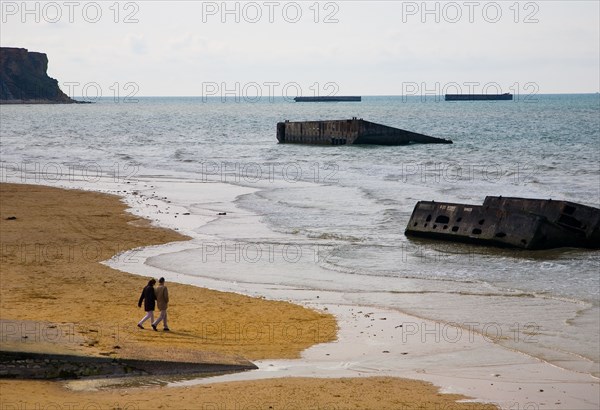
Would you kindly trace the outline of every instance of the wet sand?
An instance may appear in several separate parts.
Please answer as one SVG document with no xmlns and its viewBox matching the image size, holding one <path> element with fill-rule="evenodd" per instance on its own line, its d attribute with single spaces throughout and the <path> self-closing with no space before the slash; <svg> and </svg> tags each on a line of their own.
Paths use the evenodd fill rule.
<svg viewBox="0 0 600 410">
<path fill-rule="evenodd" d="M 113 357 L 183 360 L 200 357 L 220 363 L 271 358 L 297 358 L 303 350 L 315 344 L 335 340 L 337 328 L 334 316 L 285 302 L 267 300 L 173 283 L 167 283 L 172 301 L 169 307 L 169 332 L 136 329 L 136 323 L 145 313 L 136 304 L 147 279 L 112 269 L 100 262 L 128 249 L 188 239 L 176 232 L 153 227 L 146 221 L 125 212 L 126 207 L 116 196 L 30 185 L 0 184 L 0 238 L 2 245 L 2 274 L 0 278 L 0 320 L 10 321 L 12 328 L 2 327 L 3 349 L 58 352 L 65 351 Z M 116 389 L 100 392 L 72 392 L 57 382 L 0 381 L 2 406 L 17 403 L 27 406 L 43 403 L 95 403 L 114 407 L 116 402 L 123 408 L 130 401 L 138 408 L 202 408 L 201 403 L 221 403 L 226 409 L 243 402 L 264 408 L 289 406 L 307 408 L 307 400 L 317 408 L 329 403 L 332 408 L 393 408 L 423 405 L 427 408 L 453 403 L 464 396 L 438 394 L 438 389 L 427 383 L 396 378 L 324 379 L 287 378 L 181 387 L 166 387 L 147 389 Z M 470 402 L 454 408 L 480 408 Z"/>
</svg>

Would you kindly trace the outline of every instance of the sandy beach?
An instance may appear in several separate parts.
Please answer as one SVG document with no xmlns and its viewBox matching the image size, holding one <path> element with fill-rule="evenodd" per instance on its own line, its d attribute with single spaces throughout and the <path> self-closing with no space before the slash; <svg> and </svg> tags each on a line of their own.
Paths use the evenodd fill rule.
<svg viewBox="0 0 600 410">
<path fill-rule="evenodd" d="M 290 303 L 205 289 L 199 287 L 168 282 L 172 300 L 169 308 L 171 333 L 136 329 L 135 324 L 144 314 L 137 306 L 137 298 L 147 279 L 110 268 L 100 262 L 129 249 L 188 239 L 176 232 L 151 226 L 147 221 L 125 212 L 127 206 L 116 196 L 30 185 L 1 184 L 1 210 L 2 274 L 0 280 L 1 302 L 0 319 L 12 327 L 3 326 L 2 350 L 23 350 L 39 352 L 64 352 L 113 357 L 196 360 L 218 363 L 232 363 L 239 360 L 294 359 L 310 346 L 337 340 L 337 326 L 334 316 Z M 99 392 L 68 390 L 62 382 L 38 381 L 1 381 L 0 385 L 2 408 L 44 406 L 52 403 L 61 408 L 72 402 L 81 409 L 92 402 L 101 408 L 204 408 L 215 405 L 219 408 L 369 408 L 375 409 L 398 408 L 492 408 L 496 406 L 468 403 L 455 404 L 465 396 L 439 393 L 438 388 L 426 382 L 387 377 L 326 379 L 297 377 L 173 387 L 120 387 Z M 269 337 L 249 337 L 249 331 Z"/>
<path fill-rule="evenodd" d="M 125 213 L 125 206 L 117 197 L 78 191 L 67 191 L 37 186 L 2 185 L 2 216 L 3 272 L 1 282 L 2 318 L 32 321 L 74 324 L 76 331 L 86 336 L 86 342 L 79 350 L 89 354 L 140 356 L 158 358 L 162 355 L 176 355 L 180 351 L 208 351 L 232 355 L 239 355 L 251 360 L 270 357 L 290 358 L 298 357 L 301 351 L 316 343 L 330 341 L 335 338 L 335 322 L 333 317 L 284 302 L 269 301 L 170 283 L 169 288 L 174 300 L 168 310 L 172 319 L 172 333 L 141 331 L 134 326 L 144 315 L 143 309 L 137 307 L 138 298 L 147 280 L 108 268 L 99 262 L 128 249 L 168 242 L 186 240 L 184 236 L 168 230 L 150 227 L 148 222 Z M 299 328 L 293 337 L 285 338 L 283 332 L 273 332 L 270 338 L 256 338 L 256 343 L 247 343 L 248 338 L 241 339 L 236 334 L 242 327 L 259 326 L 266 322 L 283 324 Z M 330 328 L 330 332 L 311 332 L 315 327 Z M 45 328 L 39 327 L 39 335 L 44 336 Z"/>
</svg>

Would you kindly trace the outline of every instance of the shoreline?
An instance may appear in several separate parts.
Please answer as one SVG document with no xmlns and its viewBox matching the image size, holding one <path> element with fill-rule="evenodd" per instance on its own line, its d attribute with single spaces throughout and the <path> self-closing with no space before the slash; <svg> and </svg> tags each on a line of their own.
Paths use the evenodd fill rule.
<svg viewBox="0 0 600 410">
<path fill-rule="evenodd" d="M 48 327 L 33 329 L 48 340 L 47 331 L 65 323 L 65 318 L 71 318 L 75 324 L 89 328 L 72 331 L 85 339 L 91 332 L 93 342 L 81 343 L 74 338 L 75 349 L 89 354 L 122 357 L 168 355 L 181 357 L 193 346 L 180 338 L 189 338 L 191 332 L 180 326 L 186 311 L 179 310 L 180 304 L 175 302 L 170 308 L 174 317 L 171 321 L 179 324 L 178 329 L 168 334 L 138 331 L 115 340 L 116 334 L 98 334 L 98 330 L 107 331 L 105 324 L 93 330 L 94 319 L 110 322 L 110 315 L 123 314 L 123 306 L 133 304 L 132 300 L 122 303 L 123 289 L 134 283 L 135 300 L 141 283 L 139 276 L 113 270 L 99 262 L 116 249 L 135 249 L 116 254 L 121 256 L 153 243 L 152 249 L 158 249 L 165 238 L 181 240 L 181 235 L 147 225 L 147 221 L 124 212 L 125 206 L 118 198 L 100 193 L 67 190 L 37 185 L 16 185 L 2 184 L 2 212 L 3 271 L 2 280 L 2 319 L 31 320 L 52 319 Z M 334 339 L 335 331 L 310 336 L 310 328 L 324 319 L 323 328 L 327 328 L 330 315 L 319 313 L 287 302 L 271 301 L 233 294 L 207 290 L 168 281 L 174 295 L 191 297 L 192 293 L 201 294 L 203 298 L 220 298 L 212 320 L 224 319 L 233 312 L 235 323 L 242 323 L 251 310 L 249 303 L 260 305 L 259 310 L 271 320 L 292 324 L 297 330 L 305 327 L 308 338 L 296 334 L 292 340 L 279 338 L 276 333 L 265 343 L 254 346 L 224 342 L 218 338 L 208 345 L 208 350 L 217 353 L 217 364 L 223 354 L 236 356 L 243 352 L 250 358 L 273 357 L 294 357 L 309 345 Z M 453 404 L 465 396 L 438 394 L 436 387 L 426 383 L 395 378 L 372 378 L 368 380 L 357 379 L 327 380 L 324 395 L 312 395 L 317 404 L 326 399 L 343 406 L 357 402 L 366 408 L 393 408 L 398 406 L 397 392 L 411 390 L 411 394 L 404 395 L 406 402 L 415 404 L 436 403 L 443 405 Z M 96 403 L 124 396 L 146 404 L 153 400 L 152 408 L 164 403 L 160 398 L 185 391 L 186 395 L 175 401 L 169 399 L 169 405 L 189 407 L 193 398 L 206 397 L 204 386 L 172 388 L 165 392 L 160 389 L 134 389 L 101 391 L 102 397 L 90 391 L 64 391 L 60 384 L 49 382 L 13 381 L 1 380 L 2 405 L 27 405 L 44 401 L 93 398 Z M 102 244 L 100 254 L 91 258 L 78 256 L 77 252 L 68 254 L 68 264 L 60 263 L 60 257 L 29 260 L 11 246 L 24 243 L 46 245 L 45 251 L 58 244 L 69 243 L 80 247 L 92 240 Z M 232 389 L 237 392 L 243 391 L 251 397 L 256 385 L 275 390 L 272 396 L 282 398 L 275 391 L 283 386 L 283 393 L 291 396 L 295 393 L 298 401 L 323 383 L 322 379 L 287 378 L 281 380 L 235 383 L 230 387 L 226 384 L 210 387 L 215 390 Z M 118 312 L 114 312 L 104 296 L 93 293 L 102 282 L 106 285 L 102 292 L 117 298 Z M 350 402 L 334 389 L 342 389 L 343 384 L 352 394 L 354 402 Z M 120 341 L 119 351 L 105 352 L 114 340 Z M 122 214 L 118 227 L 111 226 L 111 219 Z M 494 406 L 469 405 L 469 408 L 490 408 Z M 388 393 L 381 397 L 381 388 L 374 389 L 379 384 Z M 132 327 L 136 318 L 124 318 Z M 118 245 L 106 240 L 120 238 Z M 179 348 L 170 348 L 177 339 Z M 141 237 L 145 238 L 136 243 L 130 240 Z M 65 292 L 85 292 L 78 296 Z M 111 209 L 108 203 L 116 203 L 117 207 Z M 221 308 L 227 299 L 227 310 Z M 204 314 L 210 306 L 202 306 Z M 259 323 L 257 317 L 249 323 Z M 36 339 L 22 343 L 37 343 Z M 205 344 L 200 351 L 207 351 Z M 80 201 L 88 202 L 82 207 Z M 24 227 L 29 222 L 30 230 Z M 151 236 L 159 233 L 164 236 Z"/>
<path fill-rule="evenodd" d="M 597 380 L 557 368 L 549 364 L 500 346 L 487 343 L 478 343 L 487 357 L 492 357 L 501 351 L 500 359 L 490 361 L 503 373 L 499 377 L 480 365 L 466 366 L 464 360 L 473 346 L 471 342 L 467 343 L 468 350 L 455 349 L 430 356 L 430 347 L 439 350 L 439 344 L 434 343 L 427 346 L 420 342 L 415 344 L 422 354 L 413 356 L 414 360 L 406 361 L 411 355 L 401 355 L 400 359 L 406 362 L 406 366 L 384 371 L 381 364 L 395 360 L 387 353 L 377 352 L 380 364 L 360 376 L 384 375 L 401 376 L 431 381 L 445 392 L 457 392 L 508 408 L 534 403 L 546 408 L 595 408 L 596 392 L 598 388 Z M 136 187 L 123 185 L 128 191 L 136 190 L 137 194 L 125 194 L 125 199 L 134 215 L 149 217 L 154 224 L 185 233 L 183 220 L 173 218 L 173 213 L 184 213 L 189 208 L 174 196 L 178 189 L 170 179 L 151 178 Z M 241 378 L 268 377 L 303 375 L 302 367 L 312 366 L 317 369 L 311 376 L 335 373 L 339 377 L 355 377 L 361 370 L 336 373 L 331 369 L 344 370 L 344 362 L 323 361 L 321 357 L 313 355 L 312 351 L 324 353 L 321 349 L 338 350 L 340 342 L 316 346 L 303 353 L 303 359 L 295 362 L 266 360 L 258 363 L 260 370 L 244 374 Z M 225 184 L 211 183 L 202 183 L 203 193 L 216 200 L 200 208 L 196 202 L 189 217 L 203 225 L 215 220 L 216 210 L 235 211 L 236 207 L 231 200 L 247 189 Z M 251 295 L 255 292 L 267 291 L 272 299 L 291 300 L 288 289 L 269 286 L 252 289 L 242 282 L 231 282 L 205 277 L 188 277 L 180 273 L 173 273 L 171 280 L 186 281 L 203 287 L 237 292 Z M 129 271 L 139 275 L 155 272 L 166 272 L 145 263 L 151 258 L 162 253 L 176 252 L 194 245 L 191 241 L 136 250 L 133 254 L 136 263 L 122 263 L 127 257 L 127 253 L 121 254 L 116 259 Z M 327 308 L 343 321 L 344 315 L 335 311 L 335 306 L 342 306 L 343 300 L 326 301 L 323 291 L 308 291 L 304 297 L 296 298 L 293 302 L 319 309 Z M 386 310 L 385 314 L 389 320 L 393 315 L 397 315 L 398 320 L 413 323 L 422 319 L 394 311 Z M 139 186 L 145 184 L 158 194 L 151 198 L 141 199 Z M 432 358 L 445 359 L 456 358 L 444 367 L 428 366 L 436 362 Z M 340 323 L 342 333 L 345 329 L 352 332 L 351 312 L 347 311 L 348 323 Z M 227 377 L 211 379 L 210 383 L 235 380 Z M 548 386 L 560 386 L 561 391 L 549 391 Z M 422 324 L 433 326 L 437 323 L 426 319 Z M 463 369 L 461 377 L 455 373 L 456 367 Z M 518 389 L 519 382 L 530 387 L 526 389 Z M 362 340 L 367 347 L 373 340 Z M 201 232 L 200 237 L 205 239 L 210 236 Z M 355 309 L 361 305 L 349 304 Z M 370 323 L 365 322 L 361 326 L 368 327 Z M 183 185 L 191 181 L 178 181 Z M 114 191 L 114 186 L 105 191 Z M 257 228 L 262 235 L 264 229 Z M 96 191 L 103 189 L 95 186 Z M 235 234 L 244 234 L 238 230 Z M 362 336 L 354 334 L 360 340 Z M 351 355 L 345 359 L 353 359 Z"/>
<path fill-rule="evenodd" d="M 416 339 L 422 334 L 417 334 L 411 338 L 422 354 L 415 362 L 408 363 L 407 367 L 399 366 L 389 374 L 406 376 L 429 381 L 443 387 L 443 391 L 458 392 L 474 396 L 483 401 L 498 403 L 503 407 L 510 408 L 517 404 L 523 406 L 528 403 L 546 403 L 552 400 L 564 408 L 595 408 L 598 394 L 598 379 L 582 374 L 563 369 L 526 354 L 491 342 L 482 337 L 474 343 L 465 335 L 461 341 L 471 351 L 480 349 L 480 354 L 473 359 L 475 364 L 467 370 L 470 376 L 462 378 L 452 374 L 452 366 L 462 367 L 467 353 L 461 352 L 456 343 L 446 343 L 452 352 L 441 352 L 451 358 L 458 353 L 459 358 L 449 362 L 448 366 L 433 370 L 430 374 L 420 367 L 432 361 L 426 357 L 432 351 L 440 351 L 439 344 L 433 339 L 427 346 Z M 292 287 L 255 284 L 251 281 L 230 283 L 215 276 L 188 276 L 179 269 L 171 274 L 179 280 L 210 288 L 239 292 L 250 295 L 269 293 L 271 298 L 290 301 L 336 313 L 342 332 L 346 329 L 351 333 L 349 339 L 361 339 L 359 332 L 352 333 L 352 312 L 348 311 L 344 315 L 335 311 L 336 307 L 348 302 L 343 295 L 331 292 L 337 298 L 329 301 L 324 296 L 329 292 L 314 290 L 301 291 Z M 175 185 L 194 184 L 194 181 L 173 181 L 166 177 L 166 181 L 154 180 L 152 188 L 167 195 L 170 200 L 161 207 L 159 202 L 151 201 L 152 205 L 161 211 L 155 223 L 179 230 L 185 229 L 179 220 L 167 215 L 171 212 L 193 209 L 192 216 L 196 213 L 202 216 L 205 208 L 196 203 L 190 205 L 186 196 L 176 196 L 182 190 Z M 333 344 L 313 347 L 305 351 L 298 367 L 316 365 L 325 372 L 340 368 L 339 363 L 324 360 L 318 353 L 311 355 L 313 351 L 331 355 L 340 349 L 340 341 Z M 130 271 L 145 272 L 166 272 L 164 267 L 157 268 L 153 262 L 155 258 L 163 253 L 176 256 L 195 246 L 193 240 L 182 246 L 175 245 L 170 249 L 149 250 L 138 255 L 144 260 L 137 267 L 129 266 Z M 219 232 L 219 238 L 245 238 L 246 231 L 237 229 L 233 233 L 229 227 L 234 222 L 213 225 L 221 220 L 212 222 L 209 230 L 195 229 L 198 241 L 217 240 L 211 236 L 211 232 Z M 224 210 L 237 212 L 234 224 L 250 224 L 259 238 L 270 238 L 269 228 L 256 226 L 256 217 L 233 206 Z M 388 319 L 395 314 L 400 323 L 405 322 L 421 324 L 421 329 L 435 328 L 437 322 L 397 311 L 387 309 L 385 315 Z M 224 207 L 250 188 L 237 187 L 211 182 L 206 189 L 211 193 L 220 186 L 230 195 L 220 194 L 228 200 L 218 205 Z M 547 389 L 540 388 L 529 391 L 513 387 L 522 382 L 533 387 L 537 382 L 543 384 L 557 383 L 565 388 L 550 398 Z M 263 375 L 273 376 L 273 367 L 278 367 L 280 363 L 266 361 L 257 363 L 261 370 L 241 375 L 239 379 L 247 379 L 264 370 Z M 376 363 L 386 363 L 395 359 L 406 361 L 407 356 L 392 357 L 382 349 L 374 359 Z M 130 203 L 134 212 L 143 215 L 148 206 L 137 198 L 135 203 Z M 287 361 L 281 364 L 283 375 L 306 374 L 296 370 L 288 372 L 284 367 L 294 367 Z M 482 390 L 475 392 L 471 386 L 474 377 L 484 381 L 478 385 Z M 371 308 L 357 303 L 348 305 L 357 311 Z M 503 374 L 491 373 L 487 367 L 493 363 Z M 341 359 L 342 366 L 353 359 L 351 355 Z M 372 370 L 377 374 L 388 374 L 375 366 Z M 219 380 L 238 380 L 236 376 L 219 378 Z M 523 378 L 520 366 L 527 369 Z M 398 354 L 396 345 L 390 340 L 394 349 Z M 210 212 L 216 210 L 211 202 Z M 221 242 L 225 249 L 229 243 Z M 363 330 L 371 324 L 364 323 Z M 365 346 L 372 342 L 363 340 Z M 173 209 L 174 203 L 181 207 Z M 355 375 L 359 372 L 346 372 Z M 592 387 L 585 390 L 586 385 Z"/>
<path fill-rule="evenodd" d="M 61 330 L 60 339 L 69 340 L 65 332 L 89 334 L 90 341 L 71 345 L 82 352 L 114 357 L 129 355 L 141 359 L 152 359 L 158 354 L 149 350 L 149 346 L 167 348 L 170 355 L 180 354 L 178 350 L 207 351 L 254 360 L 267 357 L 291 358 L 298 357 L 301 351 L 315 343 L 334 340 L 336 325 L 332 316 L 285 302 L 205 289 L 174 282 L 168 283 L 171 293 L 179 295 L 168 309 L 179 325 L 168 334 L 137 329 L 137 317 L 145 314 L 137 305 L 139 294 L 147 279 L 108 267 L 102 261 L 125 252 L 136 253 L 140 248 L 168 243 L 184 243 L 190 238 L 168 229 L 150 226 L 149 220 L 125 212 L 126 206 L 117 196 L 76 190 L 66 190 L 36 185 L 2 185 L 2 261 L 7 270 L 2 276 L 2 319 L 11 319 L 83 324 L 76 329 Z M 219 320 L 229 325 L 223 332 L 224 336 L 237 331 L 236 325 L 259 323 L 267 310 L 269 320 L 281 322 L 300 330 L 292 341 L 275 332 L 267 342 L 221 344 L 220 333 L 212 332 L 212 324 Z M 316 325 L 332 329 L 328 334 L 311 335 L 308 330 Z M 134 256 L 120 260 L 127 265 L 136 263 Z M 41 282 L 37 275 L 44 275 Z"/>
</svg>

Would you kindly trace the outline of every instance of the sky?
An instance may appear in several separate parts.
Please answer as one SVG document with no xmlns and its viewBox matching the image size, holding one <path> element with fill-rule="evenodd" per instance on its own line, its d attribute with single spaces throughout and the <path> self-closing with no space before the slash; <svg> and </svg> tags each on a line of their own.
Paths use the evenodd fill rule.
<svg viewBox="0 0 600 410">
<path fill-rule="evenodd" d="M 507 92 L 523 95 L 538 93 L 587 93 L 600 91 L 600 1 L 309 1 L 74 1 L 30 2 L 1 0 L 0 5 L 0 46 L 19 47 L 46 53 L 49 58 L 49 73 L 69 96 L 224 96 L 236 94 L 245 98 L 305 95 L 425 95 L 464 92 L 486 93 Z"/>
</svg>

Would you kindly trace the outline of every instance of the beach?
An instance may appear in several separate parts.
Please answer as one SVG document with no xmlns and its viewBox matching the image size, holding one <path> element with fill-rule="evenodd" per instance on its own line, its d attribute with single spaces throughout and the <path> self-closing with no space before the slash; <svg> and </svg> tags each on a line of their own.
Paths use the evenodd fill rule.
<svg viewBox="0 0 600 410">
<path fill-rule="evenodd" d="M 332 316 L 310 311 L 288 303 L 268 301 L 170 283 L 170 292 L 177 295 L 168 312 L 182 324 L 169 334 L 138 331 L 135 325 L 144 315 L 143 309 L 137 307 L 138 298 L 147 280 L 110 269 L 100 262 L 128 249 L 168 242 L 186 240 L 185 236 L 163 229 L 150 227 L 146 221 L 126 214 L 124 205 L 117 198 L 99 194 L 59 190 L 38 186 L 2 185 L 2 222 L 3 266 L 11 266 L 2 274 L 2 316 L 6 318 L 41 322 L 72 323 L 89 336 L 89 342 L 78 348 L 86 353 L 109 355 L 113 354 L 140 355 L 158 358 L 165 355 L 177 355 L 177 349 L 207 351 L 243 356 L 251 360 L 269 357 L 289 358 L 298 357 L 301 351 L 315 343 L 330 341 L 335 337 L 335 322 Z M 223 323 L 225 331 L 236 332 L 236 324 L 258 324 L 262 322 L 279 322 L 299 327 L 294 339 L 284 340 L 281 332 L 272 332 L 272 337 L 252 344 L 235 343 L 236 338 L 208 328 L 210 323 Z M 312 326 L 333 329 L 321 341 L 309 330 Z M 11 216 L 16 216 L 16 220 L 5 220 Z M 120 344 L 119 352 L 113 348 Z M 147 321 L 146 328 L 151 329 Z"/>
<path fill-rule="evenodd" d="M 113 269 L 100 262 L 107 259 L 130 266 L 143 262 L 141 253 L 137 259 L 135 249 L 158 250 L 163 243 L 185 244 L 189 238 L 174 231 L 150 225 L 149 221 L 126 211 L 127 206 L 118 196 L 35 185 L 0 184 L 2 260 L 1 291 L 2 350 L 77 354 L 112 357 L 175 360 L 199 360 L 210 363 L 235 363 L 241 360 L 288 360 L 298 358 L 311 346 L 335 345 L 338 335 L 336 318 L 325 310 L 318 311 L 287 302 L 218 291 L 179 283 L 166 277 L 172 301 L 169 307 L 171 333 L 137 329 L 135 325 L 144 313 L 137 306 L 137 299 L 147 278 Z M 310 408 L 444 408 L 496 408 L 472 403 L 454 404 L 466 396 L 439 393 L 439 388 L 425 382 L 391 377 L 345 378 L 288 377 L 218 383 L 179 385 L 165 383 L 161 386 L 119 386 L 111 389 L 83 388 L 75 382 L 37 381 L 0 381 L 2 408 L 46 407 L 51 404 L 58 408 L 81 408 L 93 404 L 100 408 L 205 408 L 214 404 L 221 408 Z M 127 197 L 130 203 L 140 197 L 140 192 L 129 190 Z"/>
<path fill-rule="evenodd" d="M 404 408 L 480 408 L 471 399 L 458 405 L 455 401 L 470 397 L 490 403 L 491 408 L 535 405 L 539 408 L 594 409 L 598 383 L 592 378 L 567 371 L 502 347 L 477 332 L 456 332 L 455 326 L 411 316 L 392 310 L 348 303 L 340 293 L 255 285 L 250 282 L 211 279 L 207 272 L 215 266 L 207 260 L 202 266 L 204 277 L 175 273 L 181 269 L 156 269 L 156 256 L 176 254 L 199 245 L 182 234 L 197 235 L 194 222 L 181 220 L 183 214 L 201 225 L 220 218 L 226 226 L 230 222 L 212 212 L 217 208 L 236 213 L 232 200 L 245 190 L 224 184 L 154 179 L 127 185 L 97 184 L 95 190 L 122 194 L 124 203 L 117 196 L 31 185 L 2 184 L 2 243 L 13 245 L 26 237 L 41 247 L 39 252 L 16 252 L 14 247 L 4 245 L 3 262 L 17 262 L 14 276 L 2 274 L 2 320 L 22 320 L 26 339 L 21 339 L 15 348 L 26 350 L 146 358 L 167 358 L 171 360 L 198 360 L 203 362 L 234 364 L 249 358 L 259 370 L 205 378 L 161 379 L 132 386 L 126 379 L 107 384 L 105 380 L 53 382 L 27 381 L 2 381 L 3 403 L 21 403 L 25 391 L 31 403 L 49 403 L 40 397 L 74 400 L 78 403 L 105 403 L 113 397 L 145 404 L 153 401 L 172 408 L 197 408 L 197 400 L 232 408 L 256 405 L 305 408 Z M 172 333 L 143 331 L 134 327 L 142 313 L 136 304 L 140 288 L 149 276 L 164 275 L 175 301 L 169 309 Z M 76 264 L 76 251 L 69 250 L 67 263 L 57 263 L 57 237 L 71 245 L 96 243 L 95 248 L 107 249 L 102 256 L 79 258 L 87 267 Z M 111 297 L 125 291 L 127 282 L 132 290 L 112 306 L 101 298 L 90 296 L 80 280 L 82 272 L 89 272 L 84 281 L 102 287 L 116 282 L 121 285 L 110 288 Z M 238 210 L 236 234 L 245 238 L 245 228 L 260 234 L 262 229 L 252 222 L 255 218 Z M 210 196 L 211 208 L 193 209 L 182 206 L 190 196 Z M 58 275 L 37 287 L 30 271 L 32 266 L 41 272 L 47 269 Z M 36 309 L 40 302 L 68 305 L 70 310 Z M 268 292 L 271 299 L 294 300 L 305 307 L 285 302 L 271 302 L 258 295 Z M 24 227 L 7 223 L 31 221 L 29 235 Z M 107 217 L 120 220 L 110 232 Z M 170 229 L 151 227 L 148 220 Z M 207 309 L 194 310 L 192 301 Z M 309 336 L 300 344 L 299 334 Z M 61 184 L 71 188 L 82 183 Z M 54 226 L 61 226 L 60 231 L 52 234 Z M 195 316 L 205 317 L 210 311 L 210 321 Z M 163 245 L 156 244 L 162 241 L 176 241 Z M 51 288 L 52 297 L 43 296 Z M 244 264 L 230 265 L 239 270 Z M 243 315 L 253 312 L 246 322 Z M 119 272 L 106 266 L 119 266 Z M 69 239 L 68 230 L 76 236 Z M 54 223 L 41 223 L 50 218 Z"/>
</svg>

